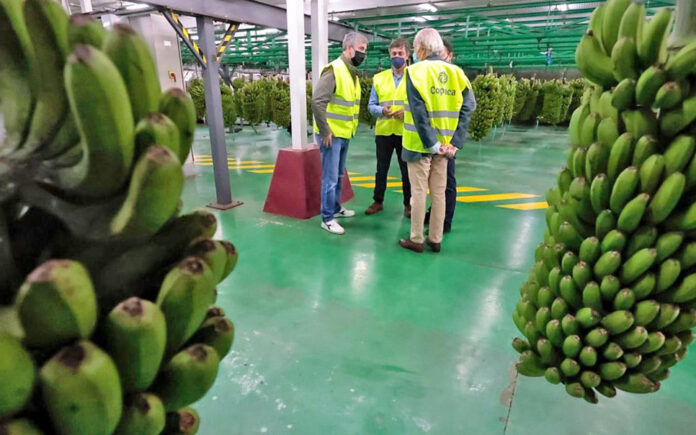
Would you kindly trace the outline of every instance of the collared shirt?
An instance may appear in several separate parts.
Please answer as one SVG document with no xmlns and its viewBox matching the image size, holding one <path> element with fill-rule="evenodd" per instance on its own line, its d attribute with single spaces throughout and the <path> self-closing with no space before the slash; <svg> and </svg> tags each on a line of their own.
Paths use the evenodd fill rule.
<svg viewBox="0 0 696 435">
<path fill-rule="evenodd" d="M 404 148 L 402 151 L 402 157 L 404 161 L 417 161 L 425 156 L 438 153 L 441 145 L 437 138 L 435 130 L 431 126 L 428 112 L 425 105 L 425 102 L 418 91 L 413 84 L 409 77 L 407 80 L 407 97 L 414 122 L 415 127 L 418 134 L 425 147 L 431 153 L 421 153 L 408 150 Z M 460 111 L 458 124 L 451 141 L 451 145 L 461 149 L 466 139 L 471 116 L 476 108 L 476 103 L 474 93 L 469 89 L 465 89 L 462 93 L 464 101 Z M 443 60 L 439 55 L 433 54 L 426 60 Z"/>
<path fill-rule="evenodd" d="M 313 89 L 311 106 L 314 118 L 316 122 L 322 137 L 328 136 L 331 132 L 326 115 L 326 108 L 336 90 L 336 82 L 333 68 L 328 68 L 322 72 L 319 79 Z M 344 53 L 341 58 L 348 68 L 352 77 L 356 77 L 358 73 L 357 69 L 347 57 Z"/>
<path fill-rule="evenodd" d="M 368 103 L 368 110 L 373 117 L 378 118 L 383 118 L 382 111 L 383 107 L 379 103 L 379 101 L 375 86 L 373 84 L 370 95 Z M 391 69 L 395 87 L 397 90 L 404 76 L 404 72 L 398 75 L 393 68 Z"/>
</svg>

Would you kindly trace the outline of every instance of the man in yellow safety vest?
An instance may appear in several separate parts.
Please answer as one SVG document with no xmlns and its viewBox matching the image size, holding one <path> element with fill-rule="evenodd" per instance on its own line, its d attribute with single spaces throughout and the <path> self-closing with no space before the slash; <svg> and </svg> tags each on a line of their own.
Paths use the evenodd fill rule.
<svg viewBox="0 0 696 435">
<path fill-rule="evenodd" d="M 391 62 L 391 68 L 375 75 L 368 105 L 369 112 L 376 118 L 376 147 L 377 169 L 375 176 L 374 201 L 365 212 L 368 216 L 382 211 L 384 198 L 387 185 L 387 180 L 392 154 L 396 152 L 401 174 L 403 195 L 404 215 L 409 218 L 411 214 L 410 198 L 411 194 L 407 165 L 401 157 L 404 110 L 406 95 L 406 83 L 402 80 L 406 66 L 406 61 L 409 56 L 409 42 L 403 38 L 392 41 L 389 47 Z"/>
<path fill-rule="evenodd" d="M 425 241 L 434 252 L 440 252 L 445 215 L 445 193 L 447 178 L 447 163 L 464 144 L 471 115 L 476 108 L 470 82 L 460 67 L 444 62 L 441 56 L 444 48 L 441 36 L 435 29 L 425 28 L 418 32 L 414 40 L 415 59 L 421 60 L 407 68 L 405 75 L 407 90 L 407 103 L 405 107 L 403 142 L 403 159 L 407 162 L 412 191 L 412 214 L 410 238 L 398 241 L 402 247 L 417 252 L 423 252 Z M 428 237 L 426 241 L 423 233 L 426 199 L 429 188 L 432 205 Z"/>
<path fill-rule="evenodd" d="M 322 168 L 321 195 L 321 227 L 332 234 L 344 234 L 345 230 L 335 219 L 353 217 L 356 212 L 343 208 L 340 203 L 342 181 L 346 171 L 346 157 L 350 141 L 357 131 L 361 94 L 357 68 L 365 60 L 368 41 L 364 35 L 351 31 L 343 38 L 343 54 L 325 67 L 313 90 L 312 105 L 315 139 L 320 148 Z"/>
</svg>

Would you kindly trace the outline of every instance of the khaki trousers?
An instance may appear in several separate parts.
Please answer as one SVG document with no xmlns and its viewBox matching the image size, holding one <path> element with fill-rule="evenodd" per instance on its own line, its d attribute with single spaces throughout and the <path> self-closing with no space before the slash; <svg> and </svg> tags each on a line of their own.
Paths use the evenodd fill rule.
<svg viewBox="0 0 696 435">
<path fill-rule="evenodd" d="M 418 162 L 408 162 L 409 179 L 411 183 L 411 230 L 410 239 L 416 243 L 424 243 L 424 224 L 428 187 L 431 193 L 431 210 L 428 239 L 434 243 L 441 243 L 443 236 L 443 230 L 446 206 L 445 201 L 445 192 L 447 180 L 447 158 L 440 155 L 422 157 Z"/>
</svg>

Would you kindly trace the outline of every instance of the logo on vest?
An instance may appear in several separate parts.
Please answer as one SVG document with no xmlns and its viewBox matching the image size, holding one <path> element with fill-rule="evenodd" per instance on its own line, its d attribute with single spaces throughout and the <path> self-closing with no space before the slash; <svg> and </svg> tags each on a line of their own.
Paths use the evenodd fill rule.
<svg viewBox="0 0 696 435">
<path fill-rule="evenodd" d="M 440 72 L 438 76 L 438 79 L 443 85 L 447 83 L 449 78 L 447 73 L 443 71 L 444 72 Z"/>
</svg>

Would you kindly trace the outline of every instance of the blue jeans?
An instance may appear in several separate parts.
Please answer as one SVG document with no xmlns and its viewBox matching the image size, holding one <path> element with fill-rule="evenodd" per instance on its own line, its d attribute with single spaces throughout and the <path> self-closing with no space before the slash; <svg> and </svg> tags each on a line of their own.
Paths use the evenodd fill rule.
<svg viewBox="0 0 696 435">
<path fill-rule="evenodd" d="M 333 137 L 331 148 L 323 145 L 321 136 L 315 133 L 315 139 L 320 148 L 322 168 L 321 193 L 321 209 L 322 221 L 327 222 L 334 219 L 334 214 L 341 210 L 340 200 L 341 196 L 342 182 L 346 172 L 346 158 L 349 145 L 349 139 Z"/>
</svg>

